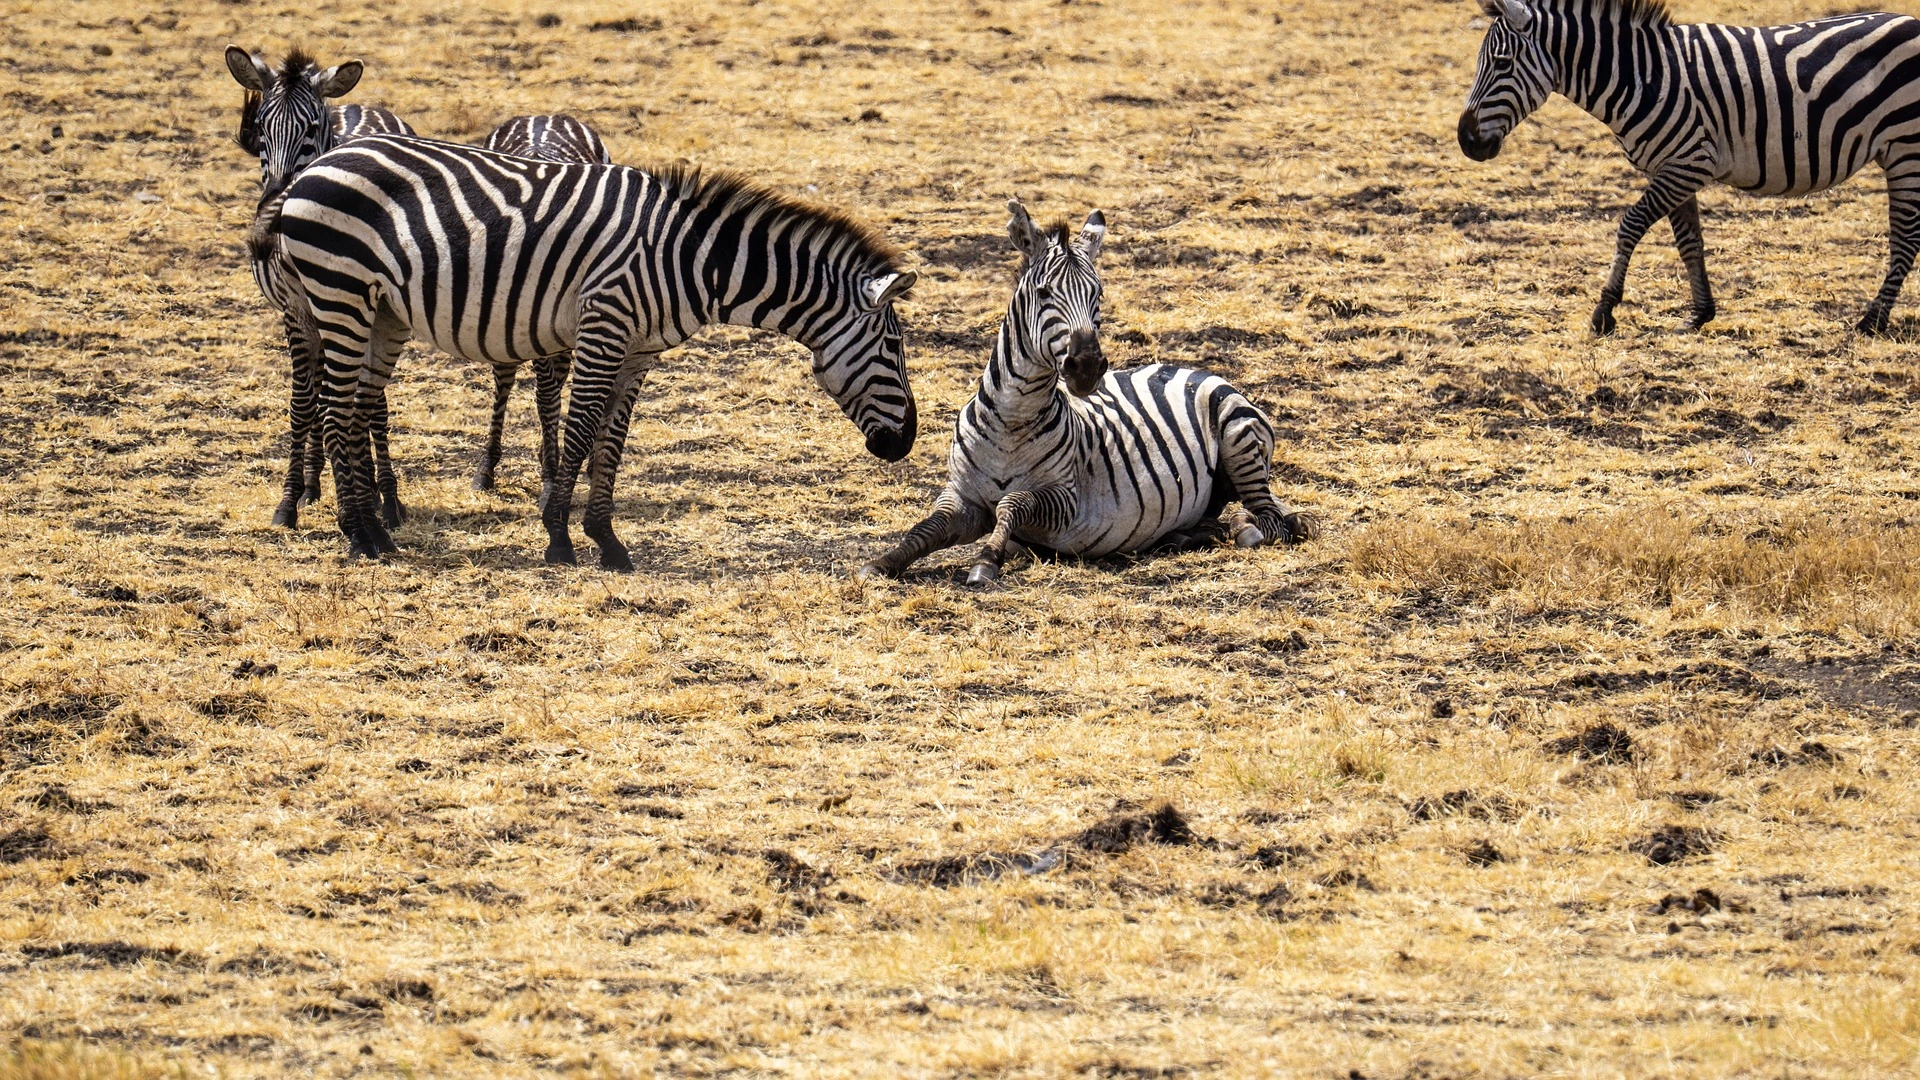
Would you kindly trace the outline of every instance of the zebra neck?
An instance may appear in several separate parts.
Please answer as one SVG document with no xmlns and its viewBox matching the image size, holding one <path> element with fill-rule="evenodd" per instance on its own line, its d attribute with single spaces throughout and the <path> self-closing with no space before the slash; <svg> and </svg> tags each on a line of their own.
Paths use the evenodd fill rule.
<svg viewBox="0 0 1920 1080">
<path fill-rule="evenodd" d="M 716 214 L 707 206 L 690 214 L 695 232 L 708 238 L 699 251 L 699 268 L 689 281 L 705 292 L 698 306 L 710 321 L 778 332 L 818 352 L 839 327 L 837 318 L 851 301 L 856 273 L 846 248 L 831 234 L 781 212 L 783 208 L 760 205 L 721 207 Z"/>
<path fill-rule="evenodd" d="M 1036 355 L 1034 349 L 1037 344 L 1018 332 L 1015 319 L 1010 314 L 997 335 L 990 362 L 982 378 L 975 398 L 987 407 L 976 411 L 976 422 L 1013 435 L 1027 428 L 1052 426 L 1059 411 L 1066 408 L 1066 394 L 1060 387 L 1057 369 L 1052 363 Z"/>
<path fill-rule="evenodd" d="M 1556 64 L 1558 79 L 1554 90 L 1606 125 L 1616 136 L 1623 137 L 1646 122 L 1649 112 L 1670 113 L 1674 105 L 1673 95 L 1688 88 L 1680 66 L 1681 26 L 1644 22 L 1615 8 L 1596 14 L 1589 10 L 1556 13 L 1543 31 Z"/>
</svg>

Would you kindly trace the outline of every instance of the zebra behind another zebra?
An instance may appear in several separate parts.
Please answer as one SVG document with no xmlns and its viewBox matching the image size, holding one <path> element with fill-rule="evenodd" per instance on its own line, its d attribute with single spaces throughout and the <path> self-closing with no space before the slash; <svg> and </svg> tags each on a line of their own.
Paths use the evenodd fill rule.
<svg viewBox="0 0 1920 1080">
<path fill-rule="evenodd" d="M 1092 212 L 1076 240 L 1063 224 L 1045 232 L 1035 227 L 1021 203 L 1012 201 L 1009 234 L 1025 259 L 979 389 L 957 417 L 947 485 L 926 517 L 895 548 L 860 568 L 860 577 L 897 576 L 927 553 L 987 536 L 968 580 L 975 585 L 994 582 L 1010 549 L 1020 544 L 1091 558 L 1152 548 L 1183 549 L 1213 542 L 1230 531 L 1241 546 L 1309 538 L 1312 523 L 1279 502 L 1269 490 L 1274 434 L 1263 413 L 1222 378 L 1161 363 L 1110 374 L 1098 339 L 1102 287 L 1095 263 L 1106 232 L 1102 212 Z M 1225 522 L 1219 514 L 1234 499 L 1243 507 Z"/>
<path fill-rule="evenodd" d="M 610 156 L 601 138 L 586 124 L 566 114 L 540 114 L 515 117 L 495 128 L 484 142 L 485 149 L 526 158 L 590 164 L 611 164 Z M 558 437 L 560 408 L 570 357 L 563 353 L 533 360 L 536 376 L 536 404 L 541 430 L 539 459 L 544 490 L 552 484 L 559 462 Z M 501 455 L 506 408 L 516 379 L 516 365 L 494 365 L 495 390 L 489 431 L 473 481 L 476 490 L 491 490 L 494 486 L 494 473 Z"/>
<path fill-rule="evenodd" d="M 777 330 L 812 350 L 814 377 L 865 434 L 868 451 L 890 462 L 904 457 L 915 441 L 917 422 L 893 302 L 916 281 L 876 234 L 838 213 L 798 203 L 726 174 L 533 161 L 457 144 L 378 136 L 333 150 L 296 177 L 265 241 L 292 260 L 322 372 L 322 434 L 336 477 L 339 525 L 354 555 L 376 556 L 395 547 L 377 515 L 367 421 L 404 342 L 421 339 L 453 355 L 505 366 L 574 349 L 566 431 L 558 474 L 543 500 L 548 562 L 576 562 L 568 521 L 575 481 L 585 467 L 591 485 L 582 523 L 607 569 L 632 570 L 631 558 L 611 527 L 613 487 L 640 378 L 658 355 L 710 322 Z"/>
<path fill-rule="evenodd" d="M 1647 230 L 1662 217 L 1669 219 L 1689 278 L 1692 330 L 1715 317 L 1695 194 L 1711 181 L 1763 195 L 1804 195 L 1838 185 L 1873 160 L 1885 171 L 1890 205 L 1890 264 L 1884 283 L 1857 326 L 1862 332 L 1883 333 L 1920 244 L 1920 20 L 1889 13 L 1852 14 L 1774 27 L 1673 24 L 1663 0 L 1480 0 L 1491 22 L 1480 51 L 1476 76 L 1457 129 L 1460 147 L 1478 162 L 1497 156 L 1506 135 L 1556 91 L 1607 125 L 1650 185 L 1619 225 L 1615 259 L 1590 323 L 1595 333 L 1611 333 L 1632 253 Z"/>
<path fill-rule="evenodd" d="M 313 160 L 332 147 L 367 135 L 415 133 L 405 121 L 387 109 L 349 105 L 337 107 L 325 103 L 351 91 L 364 73 L 363 63 L 353 60 L 322 70 L 304 50 L 291 50 L 277 71 L 260 57 L 230 44 L 224 54 L 228 70 L 245 91 L 237 142 L 261 161 L 262 196 L 252 231 L 258 235 L 277 214 L 287 183 Z M 323 452 L 316 430 L 315 372 L 309 359 L 312 350 L 293 311 L 303 303 L 293 295 L 290 269 L 284 261 L 260 256 L 268 248 L 249 242 L 251 269 L 262 294 L 283 316 L 291 364 L 289 463 L 281 500 L 273 516 L 274 526 L 296 527 L 299 507 L 319 497 Z M 369 422 L 384 521 L 395 528 L 406 519 L 388 449 L 388 413 L 383 393 Z"/>
</svg>

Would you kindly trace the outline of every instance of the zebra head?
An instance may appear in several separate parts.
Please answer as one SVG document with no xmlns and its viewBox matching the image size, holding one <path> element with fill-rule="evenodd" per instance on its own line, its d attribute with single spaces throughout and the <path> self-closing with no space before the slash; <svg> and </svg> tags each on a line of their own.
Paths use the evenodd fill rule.
<svg viewBox="0 0 1920 1080">
<path fill-rule="evenodd" d="M 284 188 L 301 169 L 332 146 L 333 130 L 325 99 L 347 94 L 363 74 L 363 64 L 356 59 L 321 71 L 310 57 L 298 48 L 289 53 L 277 73 L 261 57 L 229 44 L 224 55 L 229 72 L 247 92 L 238 139 L 243 147 L 260 156 L 263 198 L 270 198 Z"/>
<path fill-rule="evenodd" d="M 1481 7 L 1492 20 L 1478 56 L 1476 76 L 1458 126 L 1458 141 L 1465 155 L 1476 161 L 1488 161 L 1499 153 L 1505 136 L 1548 99 L 1556 84 L 1554 64 L 1548 54 L 1528 31 L 1538 31 L 1538 21 L 1526 0 L 1481 0 Z"/>
<path fill-rule="evenodd" d="M 1022 351 L 1053 366 L 1074 396 L 1086 397 L 1099 386 L 1108 368 L 1099 340 L 1102 286 L 1095 263 L 1107 230 L 1101 210 L 1090 212 L 1078 237 L 1071 238 L 1065 222 L 1043 231 L 1034 224 L 1019 200 L 1010 200 L 1009 235 L 1024 259 L 1008 318 L 1024 347 Z"/>
<path fill-rule="evenodd" d="M 917 273 L 887 269 L 855 281 L 851 301 L 840 317 L 826 328 L 825 340 L 813 349 L 813 372 L 818 385 L 835 399 L 844 414 L 865 433 L 867 451 L 887 462 L 902 460 L 911 450 L 917 437 L 917 412 L 905 368 L 902 329 L 892 303 L 915 285 Z"/>
</svg>

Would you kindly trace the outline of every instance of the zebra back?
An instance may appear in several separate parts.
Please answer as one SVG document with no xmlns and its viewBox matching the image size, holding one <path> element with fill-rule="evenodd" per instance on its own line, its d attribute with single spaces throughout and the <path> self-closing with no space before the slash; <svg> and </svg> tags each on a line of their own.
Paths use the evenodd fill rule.
<svg viewBox="0 0 1920 1080">
<path fill-rule="evenodd" d="M 491 132 L 484 145 L 486 149 L 521 157 L 595 164 L 611 164 L 610 156 L 602 140 L 588 125 L 566 114 L 540 114 L 514 117 Z"/>
<path fill-rule="evenodd" d="M 328 109 L 334 137 L 333 145 L 339 145 L 354 139 L 383 134 L 409 136 L 417 135 L 416 131 L 401 117 L 386 108 L 349 104 Z"/>
</svg>

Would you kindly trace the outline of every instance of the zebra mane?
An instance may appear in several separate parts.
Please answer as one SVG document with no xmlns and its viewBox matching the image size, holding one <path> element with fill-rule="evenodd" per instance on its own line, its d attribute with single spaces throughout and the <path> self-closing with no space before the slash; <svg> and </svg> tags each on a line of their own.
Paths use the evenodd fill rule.
<svg viewBox="0 0 1920 1080">
<path fill-rule="evenodd" d="M 739 174 L 724 169 L 704 170 L 694 165 L 672 164 L 641 169 L 685 200 L 699 200 L 715 207 L 743 211 L 761 207 L 797 222 L 804 231 L 849 237 L 857 254 L 875 274 L 901 272 L 901 252 L 871 226 L 838 209 L 819 206 L 768 189 Z"/>
<path fill-rule="evenodd" d="M 1673 22 L 1667 0 L 1575 0 L 1575 8 L 1597 8 L 1614 10 L 1625 16 L 1630 22 L 1653 27 L 1665 27 Z"/>
<path fill-rule="evenodd" d="M 235 135 L 235 140 L 241 148 L 251 153 L 260 153 L 260 138 L 258 123 L 258 115 L 262 102 L 262 95 L 257 91 L 249 89 L 244 91 L 244 97 L 238 130 Z"/>
<path fill-rule="evenodd" d="M 317 66 L 317 61 L 300 46 L 294 46 L 283 60 L 280 75 L 281 80 L 288 81 L 304 75 Z"/>
</svg>

